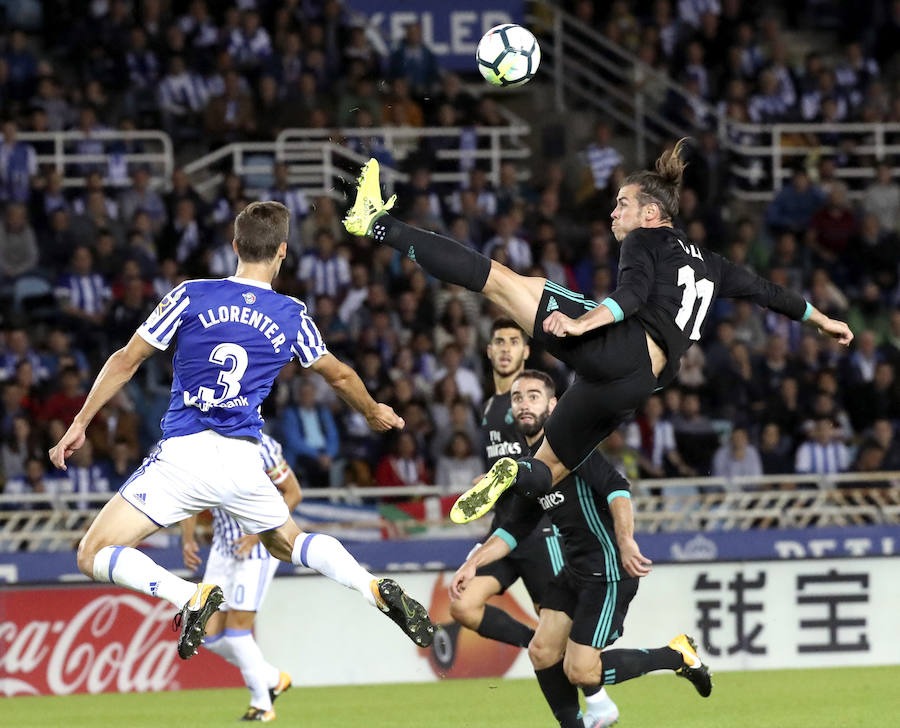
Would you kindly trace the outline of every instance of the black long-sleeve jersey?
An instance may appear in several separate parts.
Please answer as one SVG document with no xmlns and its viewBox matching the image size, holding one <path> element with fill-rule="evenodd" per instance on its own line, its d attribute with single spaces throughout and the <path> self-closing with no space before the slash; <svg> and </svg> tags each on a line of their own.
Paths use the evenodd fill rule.
<svg viewBox="0 0 900 728">
<path fill-rule="evenodd" d="M 700 339 L 712 301 L 718 296 L 747 299 L 798 321 L 807 314 L 807 303 L 800 295 L 766 280 L 718 255 L 692 244 L 684 232 L 673 228 L 636 228 L 624 238 L 621 249 L 617 287 L 603 303 L 609 307 L 617 320 L 634 315 L 667 355 L 667 365 L 659 378 L 661 385 L 671 382 L 677 373 L 681 357 L 693 342 Z"/>
<path fill-rule="evenodd" d="M 493 395 L 487 402 L 484 409 L 482 423 L 482 431 L 484 435 L 484 451 L 488 469 L 500 458 L 507 457 L 518 459 L 529 454 L 527 442 L 523 434 L 516 428 L 511 409 L 511 394 L 508 390 L 506 393 Z M 512 503 L 520 497 L 510 490 L 502 496 L 495 505 L 491 529 L 493 531 L 501 519 L 514 507 Z"/>
<path fill-rule="evenodd" d="M 577 470 L 571 473 L 546 494 L 535 500 L 527 499 L 517 494 L 499 522 L 494 533 L 513 546 L 528 537 L 546 514 L 563 538 L 563 547 L 566 563 L 578 576 L 606 581 L 617 581 L 629 576 L 622 565 L 609 503 L 617 497 L 630 497 L 630 485 L 601 454 L 595 451 Z"/>
</svg>

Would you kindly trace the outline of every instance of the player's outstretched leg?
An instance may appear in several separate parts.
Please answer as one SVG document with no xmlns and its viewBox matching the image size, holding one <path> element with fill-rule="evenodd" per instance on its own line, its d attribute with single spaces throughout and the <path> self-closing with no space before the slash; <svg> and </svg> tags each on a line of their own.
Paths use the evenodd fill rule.
<svg viewBox="0 0 900 728">
<path fill-rule="evenodd" d="M 198 585 L 180 578 L 156 563 L 147 555 L 133 547 L 160 527 L 116 493 L 102 509 L 79 544 L 77 559 L 79 569 L 97 582 L 113 583 L 144 594 L 167 600 L 182 611 L 176 617 L 176 626 L 181 625 L 177 652 L 182 659 L 188 659 L 195 653 L 205 633 L 206 622 L 216 611 L 224 598 L 221 589 L 216 585 L 202 583 Z"/>
<path fill-rule="evenodd" d="M 349 588 L 359 591 L 367 601 L 399 625 L 411 640 L 419 647 L 428 647 L 433 643 L 434 627 L 424 606 L 404 592 L 397 582 L 391 579 L 379 579 L 363 568 L 338 540 L 329 535 L 303 533 L 290 518 L 285 524 L 277 529 L 260 534 L 261 540 L 273 556 L 300 566 L 314 569 L 325 576 Z"/>
<path fill-rule="evenodd" d="M 602 654 L 602 685 L 615 684 L 638 677 L 652 671 L 668 669 L 691 682 L 702 697 L 708 697 L 712 689 L 711 674 L 707 665 L 703 663 L 698 654 L 694 640 L 683 633 L 675 638 L 665 647 L 650 650 L 628 649 L 605 650 Z M 582 680 L 576 676 L 569 675 L 578 682 Z"/>
<path fill-rule="evenodd" d="M 480 292 L 506 311 L 528 334 L 532 333 L 535 318 L 546 280 L 542 278 L 522 276 L 457 241 L 406 224 L 389 215 L 395 196 L 384 202 L 381 197 L 378 162 L 372 158 L 362 169 L 358 182 L 356 200 L 344 219 L 344 227 L 353 235 L 370 237 L 397 250 L 416 262 L 427 272 L 440 280 L 462 286 L 475 292 Z"/>
<path fill-rule="evenodd" d="M 511 458 L 506 457 L 498 460 L 478 483 L 458 498 L 451 510 L 450 517 L 453 522 L 463 524 L 477 519 L 488 513 L 503 493 L 515 482 L 520 464 Z"/>
</svg>

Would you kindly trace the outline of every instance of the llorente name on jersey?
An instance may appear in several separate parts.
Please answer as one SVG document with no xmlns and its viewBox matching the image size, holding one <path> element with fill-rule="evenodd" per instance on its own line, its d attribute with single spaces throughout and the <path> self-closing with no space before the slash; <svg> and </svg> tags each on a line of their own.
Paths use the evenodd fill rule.
<svg viewBox="0 0 900 728">
<path fill-rule="evenodd" d="M 246 307 L 233 306 L 220 306 L 216 309 L 209 308 L 205 314 L 199 313 L 198 318 L 205 329 L 221 323 L 239 323 L 247 325 L 258 330 L 270 340 L 275 351 L 280 353 L 280 347 L 286 340 L 284 333 L 277 333 L 280 327 L 271 318 L 256 310 Z"/>
</svg>

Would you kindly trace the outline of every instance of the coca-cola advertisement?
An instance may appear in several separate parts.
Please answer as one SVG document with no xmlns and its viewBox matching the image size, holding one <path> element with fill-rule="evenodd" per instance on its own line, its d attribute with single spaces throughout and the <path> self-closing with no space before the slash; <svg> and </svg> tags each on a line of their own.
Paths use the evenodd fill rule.
<svg viewBox="0 0 900 728">
<path fill-rule="evenodd" d="M 135 692 L 239 686 L 243 684 L 239 671 L 217 656 L 203 650 L 189 661 L 180 660 L 176 651 L 177 633 L 172 630 L 172 620 L 176 611 L 170 603 L 121 589 L 93 586 L 72 587 L 0 590 L 0 695 L 62 695 L 74 693 Z"/>
</svg>

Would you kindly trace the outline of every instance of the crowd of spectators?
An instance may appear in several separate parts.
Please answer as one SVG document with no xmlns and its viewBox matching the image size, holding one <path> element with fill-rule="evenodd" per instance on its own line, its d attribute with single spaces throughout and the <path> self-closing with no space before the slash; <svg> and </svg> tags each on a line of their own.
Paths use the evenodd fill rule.
<svg viewBox="0 0 900 728">
<path fill-rule="evenodd" d="M 145 167 L 115 168 L 115 149 L 107 169 L 85 169 L 85 187 L 65 189 L 56 170 L 37 165 L 35 146 L 17 141 L 19 129 L 114 126 L 161 126 L 172 131 L 181 150 L 204 139 L 215 145 L 235 138 L 268 138 L 283 125 L 485 123 L 498 118 L 494 103 L 469 96 L 453 74 L 443 74 L 414 24 L 387 60 L 381 60 L 338 2 L 245 3 L 223 10 L 198 0 L 167 16 L 159 2 L 111 0 L 89 6 L 105 12 L 53 24 L 42 54 L 31 36 L 13 32 L 0 57 L 0 100 L 9 111 L 0 146 L 0 292 L 3 315 L 0 346 L 0 471 L 5 493 L 115 490 L 159 437 L 158 420 L 168 404 L 172 369 L 167 353 L 149 359 L 131 384 L 102 411 L 66 474 L 48 472 L 46 452 L 78 411 L 95 371 L 111 351 L 124 344 L 163 294 L 186 278 L 231 275 L 236 261 L 231 246 L 233 216 L 255 197 L 282 200 L 293 215 L 289 256 L 274 286 L 306 301 L 331 351 L 351 363 L 378 400 L 389 402 L 408 423 L 403 433 L 377 437 L 317 379 L 294 363 L 281 372 L 264 407 L 268 430 L 281 440 L 304 485 L 466 484 L 481 471 L 480 410 L 492 387 L 483 350 L 495 310 L 478 295 L 431 280 L 409 259 L 343 232 L 340 206 L 329 196 L 310 199 L 290 183 L 287 167 L 276 165 L 269 187 L 250 193 L 247 180 L 230 173 L 209 198 L 199 195 L 182 169 L 176 169 L 165 189 L 154 189 Z M 851 204 L 842 185 L 800 168 L 763 215 L 734 216 L 721 203 L 728 173 L 714 137 L 704 136 L 690 163 L 678 223 L 695 242 L 801 292 L 822 311 L 848 320 L 857 337 L 851 350 L 842 350 L 801 325 L 742 302 L 718 301 L 708 315 L 707 335 L 687 353 L 678 382 L 655 397 L 605 445 L 608 455 L 631 477 L 681 476 L 900 469 L 900 383 L 899 190 L 886 159 L 858 204 Z M 540 275 L 601 301 L 615 286 L 618 249 L 607 224 L 611 201 L 626 172 L 609 126 L 599 123 L 577 176 L 552 159 L 536 161 L 530 183 L 521 181 L 522 166 L 507 161 L 496 185 L 473 163 L 463 185 L 435 184 L 434 147 L 408 157 L 409 182 L 397 188 L 399 217 L 474 246 L 523 273 Z M 705 75 L 709 99 L 723 98 L 734 83 L 711 51 L 695 57 L 690 7 L 709 7 L 699 26 L 743 3 L 680 2 L 654 2 L 654 14 L 670 13 L 677 32 L 662 24 L 656 37 L 673 68 L 718 69 Z M 613 2 L 607 31 L 646 54 L 647 39 L 629 30 L 631 3 Z M 765 68 L 769 58 L 758 38 L 768 24 L 735 23 L 745 56 Z M 571 372 L 536 346 L 528 364 L 547 370 L 564 389 Z M 360 152 L 389 154 L 375 139 L 355 139 Z M 879 83 L 876 65 L 856 107 L 864 110 L 870 87 Z"/>
</svg>

